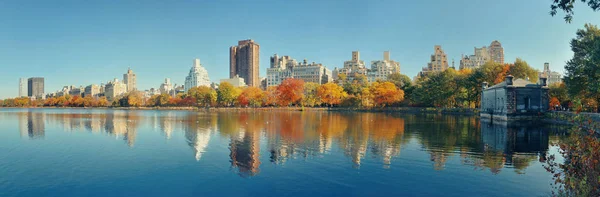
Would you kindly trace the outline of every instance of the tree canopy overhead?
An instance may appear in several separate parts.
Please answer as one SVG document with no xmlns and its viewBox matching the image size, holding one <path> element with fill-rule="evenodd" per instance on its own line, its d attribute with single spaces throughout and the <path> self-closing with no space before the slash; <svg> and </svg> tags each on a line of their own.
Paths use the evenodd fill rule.
<svg viewBox="0 0 600 197">
<path fill-rule="evenodd" d="M 576 1 L 580 1 L 582 3 L 586 3 L 593 11 L 597 11 L 600 10 L 600 0 L 553 0 L 553 2 L 551 6 L 551 10 L 550 12 L 551 16 L 555 16 L 557 14 L 558 10 L 562 10 L 565 14 L 564 19 L 567 23 L 571 23 L 574 13 L 573 9 L 576 2 Z"/>
</svg>

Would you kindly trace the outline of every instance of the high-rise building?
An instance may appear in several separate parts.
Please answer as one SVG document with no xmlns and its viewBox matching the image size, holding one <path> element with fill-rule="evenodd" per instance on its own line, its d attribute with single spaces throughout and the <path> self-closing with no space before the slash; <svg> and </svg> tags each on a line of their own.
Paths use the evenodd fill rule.
<svg viewBox="0 0 600 197">
<path fill-rule="evenodd" d="M 127 86 L 126 90 L 127 92 L 136 91 L 137 89 L 136 78 L 136 74 L 130 69 L 128 69 L 127 73 L 123 75 L 123 83 Z"/>
<path fill-rule="evenodd" d="M 117 79 L 113 79 L 115 80 L 108 82 L 105 86 L 105 95 L 107 100 L 111 101 L 126 93 L 127 91 L 127 85 L 121 82 Z"/>
<path fill-rule="evenodd" d="M 27 97 L 28 95 L 28 80 L 25 78 L 20 78 L 19 81 L 19 97 Z"/>
<path fill-rule="evenodd" d="M 383 60 L 379 60 L 373 61 L 371 63 L 371 67 L 372 68 L 367 71 L 367 78 L 369 82 L 374 82 L 378 80 L 387 80 L 388 75 L 392 74 L 393 73 L 400 73 L 400 63 L 392 60 L 390 60 L 390 55 L 389 51 L 385 51 L 383 56 L 384 56 Z"/>
<path fill-rule="evenodd" d="M 259 54 L 260 48 L 259 44 L 250 39 L 246 40 L 239 41 L 237 46 L 230 47 L 230 79 L 237 75 L 238 76 L 245 79 L 245 83 L 249 86 L 256 87 L 260 87 L 259 68 Z"/>
<path fill-rule="evenodd" d="M 164 84 L 163 82 L 159 88 L 160 93 L 163 94 L 171 94 L 171 93 L 173 89 L 173 85 L 170 80 L 170 78 L 166 78 Z"/>
<path fill-rule="evenodd" d="M 561 74 L 557 72 L 550 70 L 549 66 L 550 66 L 548 62 L 544 63 L 544 70 L 541 72 L 539 72 L 539 76 L 540 78 L 544 77 L 547 78 L 547 84 L 549 85 L 555 83 L 561 83 L 562 81 Z"/>
<path fill-rule="evenodd" d="M 267 70 L 266 87 L 276 86 L 282 83 L 286 79 L 291 78 L 300 79 L 305 82 L 309 82 L 321 84 L 324 84 L 332 81 L 332 72 L 324 66 L 320 64 L 314 62 L 310 63 L 306 60 L 300 63 L 293 59 L 288 56 L 284 56 L 280 57 L 276 53 L 271 59 L 270 66 Z"/>
<path fill-rule="evenodd" d="M 500 42 L 496 40 L 493 40 L 488 49 L 489 55 L 492 61 L 496 62 L 497 63 L 504 64 L 504 50 Z"/>
<path fill-rule="evenodd" d="M 449 65 L 447 60 L 447 56 L 444 51 L 441 47 L 440 45 L 435 45 L 434 48 L 434 52 L 435 53 L 430 56 L 430 61 L 427 66 L 423 68 L 419 75 L 423 75 L 432 72 L 439 72 L 444 71 L 449 68 Z"/>
<path fill-rule="evenodd" d="M 100 93 L 100 87 L 98 85 L 92 84 L 93 85 L 86 86 L 84 90 L 84 96 L 86 97 L 90 96 L 91 97 L 97 97 Z"/>
<path fill-rule="evenodd" d="M 42 77 L 33 77 L 28 79 L 28 96 L 31 97 L 38 98 L 42 98 L 45 96 L 44 91 L 44 78 Z"/>
<path fill-rule="evenodd" d="M 188 75 L 185 80 L 185 84 L 184 87 L 186 92 L 193 87 L 202 86 L 210 86 L 210 80 L 208 74 L 206 70 L 201 64 L 199 59 L 195 59 Z"/>
<path fill-rule="evenodd" d="M 354 76 L 358 75 L 362 75 L 366 76 L 367 74 L 367 69 L 363 60 L 360 60 L 360 52 L 358 51 L 353 51 L 352 54 L 352 59 L 344 62 L 344 67 L 340 69 L 334 68 L 334 71 L 332 72 L 333 78 L 333 80 L 337 80 L 339 74 L 344 74 L 347 76 L 347 80 L 352 81 L 354 80 Z"/>
<path fill-rule="evenodd" d="M 461 56 L 460 64 L 459 69 L 473 69 L 479 67 L 483 65 L 487 62 L 491 60 L 490 55 L 490 54 L 487 47 L 484 46 L 480 48 L 474 47 L 474 53 L 473 55 L 465 56 Z"/>
</svg>

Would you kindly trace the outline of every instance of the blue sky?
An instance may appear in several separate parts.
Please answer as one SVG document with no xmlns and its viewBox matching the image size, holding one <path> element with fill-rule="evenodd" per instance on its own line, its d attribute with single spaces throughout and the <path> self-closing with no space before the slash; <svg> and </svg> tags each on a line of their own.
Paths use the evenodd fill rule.
<svg viewBox="0 0 600 197">
<path fill-rule="evenodd" d="M 269 57 L 275 53 L 322 63 L 329 68 L 341 67 L 344 61 L 350 59 L 352 50 L 360 50 L 362 59 L 368 62 L 382 58 L 383 51 L 391 50 L 391 58 L 401 63 L 401 72 L 413 77 L 427 62 L 435 44 L 439 44 L 458 67 L 461 54 L 473 54 L 473 48 L 491 44 L 491 40 L 499 40 L 504 46 L 506 60 L 511 62 L 519 56 L 540 70 L 544 62 L 551 62 L 551 69 L 562 72 L 564 64 L 571 56 L 569 42 L 584 23 L 600 24 L 600 12 L 594 12 L 578 1 L 573 22 L 569 25 L 562 20 L 562 12 L 557 18 L 549 15 L 551 0 L 509 0 L 503 1 L 481 0 L 375 1 L 329 0 L 283 1 L 247 0 L 201 1 L 58 1 L 0 1 L 0 94 L 0 98 L 17 97 L 19 77 L 42 76 L 46 78 L 46 92 L 53 92 L 65 85 L 86 85 L 108 81 L 114 78 L 122 79 L 122 75 L 130 66 L 138 76 L 138 89 L 156 88 L 167 77 L 177 84 L 182 84 L 195 58 L 200 58 L 212 81 L 228 77 L 229 68 L 228 49 L 239 40 L 251 38 L 260 44 L 260 72 L 263 77 L 269 64 Z"/>
</svg>

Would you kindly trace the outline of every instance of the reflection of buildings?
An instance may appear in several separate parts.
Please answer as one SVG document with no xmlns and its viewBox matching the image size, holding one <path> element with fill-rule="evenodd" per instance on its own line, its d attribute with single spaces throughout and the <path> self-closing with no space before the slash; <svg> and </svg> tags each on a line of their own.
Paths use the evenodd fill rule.
<svg viewBox="0 0 600 197">
<path fill-rule="evenodd" d="M 29 139 L 33 139 L 44 138 L 45 134 L 45 114 L 43 113 L 37 113 L 29 111 L 30 112 L 19 113 L 19 126 L 20 134 L 22 138 L 27 136 Z"/>
<path fill-rule="evenodd" d="M 260 160 L 260 131 L 239 131 L 236 135 L 232 136 L 230 144 L 230 160 L 232 167 L 237 168 L 240 175 L 243 176 L 252 176 L 257 175 L 260 171 L 259 167 L 261 163 Z"/>
<path fill-rule="evenodd" d="M 211 137 L 211 131 L 209 123 L 211 122 L 204 119 L 198 119 L 198 116 L 193 116 L 191 115 L 186 118 L 188 118 L 184 124 L 185 130 L 185 135 L 188 145 L 192 148 L 194 152 L 195 158 L 198 162 L 200 160 L 203 153 L 205 152 Z M 166 123 L 163 125 L 171 125 L 167 122 L 171 121 L 163 121 Z M 164 133 L 167 133 L 166 129 Z M 166 134 L 169 136 L 171 134 Z"/>
</svg>

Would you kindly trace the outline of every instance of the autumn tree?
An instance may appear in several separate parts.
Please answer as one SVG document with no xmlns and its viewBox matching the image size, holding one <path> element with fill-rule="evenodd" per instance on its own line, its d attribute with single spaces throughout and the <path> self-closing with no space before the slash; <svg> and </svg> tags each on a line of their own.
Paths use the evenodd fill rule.
<svg viewBox="0 0 600 197">
<path fill-rule="evenodd" d="M 234 105 L 234 103 L 241 92 L 241 90 L 240 89 L 235 87 L 231 84 L 227 82 L 221 82 L 217 91 L 217 102 L 222 106 L 228 107 Z"/>
<path fill-rule="evenodd" d="M 551 97 L 549 104 L 549 108 L 552 110 L 556 110 L 558 108 L 555 108 L 561 106 L 561 104 L 558 98 L 554 97 Z"/>
<path fill-rule="evenodd" d="M 304 81 L 300 79 L 288 78 L 283 81 L 278 87 L 277 85 L 277 103 L 281 106 L 288 106 L 292 104 L 298 103 L 302 98 L 304 96 L 303 91 L 304 85 Z"/>
<path fill-rule="evenodd" d="M 261 106 L 264 99 L 264 93 L 261 89 L 254 87 L 247 87 L 243 89 L 241 93 L 238 97 L 238 102 L 240 106 L 248 106 L 257 107 Z"/>
<path fill-rule="evenodd" d="M 314 83 L 310 82 L 304 84 L 304 88 L 303 96 L 301 100 L 302 107 L 303 106 L 309 106 L 311 107 L 316 106 L 321 104 L 321 102 L 317 94 L 317 90 L 320 85 L 318 83 Z"/>
<path fill-rule="evenodd" d="M 343 99 L 343 98 L 347 96 L 342 87 L 335 83 L 328 83 L 326 84 L 320 85 L 317 89 L 317 95 L 320 99 L 321 102 L 329 105 L 330 106 L 337 105 L 341 103 Z"/>
<path fill-rule="evenodd" d="M 217 100 L 217 91 L 207 86 L 199 86 L 200 87 L 197 87 L 198 92 L 191 96 L 195 99 L 198 106 L 209 107 L 214 105 L 214 104 Z M 233 90 L 236 91 L 238 90 Z"/>
<path fill-rule="evenodd" d="M 393 83 L 389 82 L 373 82 L 370 87 L 370 91 L 373 95 L 373 100 L 376 106 L 386 107 L 384 106 L 389 105 L 390 105 L 394 103 L 402 101 L 404 98 L 404 93 L 403 91 L 398 89 Z"/>
<path fill-rule="evenodd" d="M 263 104 L 263 105 L 268 106 L 275 106 L 277 103 L 278 94 L 277 87 L 273 86 L 274 87 L 268 87 L 266 91 L 264 91 Z"/>
</svg>

